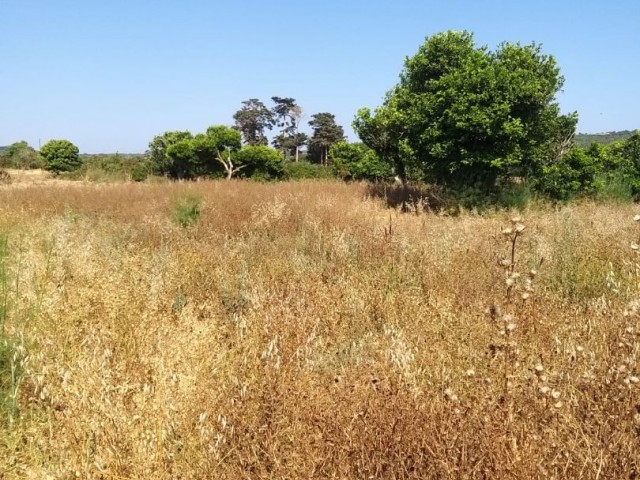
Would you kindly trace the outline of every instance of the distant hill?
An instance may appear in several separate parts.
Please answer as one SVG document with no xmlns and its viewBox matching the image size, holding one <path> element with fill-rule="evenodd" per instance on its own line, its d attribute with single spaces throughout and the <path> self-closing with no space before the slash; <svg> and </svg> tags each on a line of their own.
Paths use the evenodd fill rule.
<svg viewBox="0 0 640 480">
<path fill-rule="evenodd" d="M 621 140 L 625 140 L 633 135 L 634 131 L 630 130 L 624 130 L 622 131 L 616 131 L 592 134 L 578 133 L 575 137 L 575 141 L 578 146 L 587 147 L 592 143 L 609 144 Z"/>
<path fill-rule="evenodd" d="M 7 146 L 0 146 L 0 153 L 1 153 L 9 147 Z"/>
</svg>

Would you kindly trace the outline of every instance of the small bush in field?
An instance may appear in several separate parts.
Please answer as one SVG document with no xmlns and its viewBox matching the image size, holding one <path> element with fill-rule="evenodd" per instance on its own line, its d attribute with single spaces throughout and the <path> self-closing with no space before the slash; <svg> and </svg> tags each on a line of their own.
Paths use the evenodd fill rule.
<svg viewBox="0 0 640 480">
<path fill-rule="evenodd" d="M 335 177 L 332 169 L 322 165 L 301 161 L 299 162 L 292 162 L 285 164 L 285 177 L 291 180 L 312 179 L 327 179 Z"/>
<path fill-rule="evenodd" d="M 174 204 L 173 209 L 173 220 L 179 225 L 186 228 L 195 225 L 199 220 L 201 213 L 201 199 L 198 195 L 190 193 L 178 198 Z"/>
<path fill-rule="evenodd" d="M 135 182 L 142 182 L 146 180 L 149 174 L 149 169 L 147 165 L 143 163 L 139 163 L 134 166 L 131 171 L 131 179 Z"/>
</svg>

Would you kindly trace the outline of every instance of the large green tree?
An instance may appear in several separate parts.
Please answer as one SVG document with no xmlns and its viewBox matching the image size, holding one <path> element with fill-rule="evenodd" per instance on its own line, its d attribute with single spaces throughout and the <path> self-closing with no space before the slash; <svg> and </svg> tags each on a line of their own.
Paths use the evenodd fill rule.
<svg viewBox="0 0 640 480">
<path fill-rule="evenodd" d="M 345 140 L 344 130 L 341 126 L 336 124 L 335 115 L 327 112 L 323 112 L 312 115 L 309 125 L 313 128 L 313 133 L 309 141 L 309 146 L 313 159 L 318 161 L 322 164 L 327 165 L 329 160 L 329 151 L 332 145 Z"/>
<path fill-rule="evenodd" d="M 268 145 L 268 140 L 264 131 L 273 129 L 275 120 L 273 112 L 265 106 L 263 102 L 254 98 L 242 102 L 242 108 L 235 113 L 233 117 L 237 128 L 241 133 L 244 141 L 247 145 Z"/>
<path fill-rule="evenodd" d="M 299 149 L 306 141 L 307 137 L 299 132 L 299 124 L 303 116 L 302 108 L 297 104 L 295 98 L 274 96 L 270 99 L 274 102 L 274 107 L 272 108 L 275 124 L 281 129 L 279 134 L 274 138 L 272 143 L 274 147 L 282 151 L 284 158 L 288 159 L 290 153 L 294 152 L 296 162 L 298 159 Z"/>
<path fill-rule="evenodd" d="M 168 131 L 160 135 L 155 136 L 149 144 L 149 149 L 147 153 L 148 158 L 152 166 L 152 171 L 157 175 L 165 175 L 174 178 L 181 178 L 184 172 L 184 168 L 180 165 L 175 165 L 175 158 L 168 156 L 168 149 L 174 145 L 183 142 L 180 148 L 184 150 L 186 149 L 185 141 L 189 141 L 193 139 L 193 135 L 188 131 Z"/>
<path fill-rule="evenodd" d="M 471 33 L 450 31 L 427 38 L 416 54 L 406 60 L 398 85 L 388 93 L 382 106 L 372 112 L 367 108 L 359 111 L 354 122 L 354 128 L 364 143 L 373 149 L 385 160 L 394 164 L 397 174 L 404 178 L 415 177 L 455 187 L 480 186 L 490 190 L 500 178 L 538 174 L 544 166 L 559 161 L 569 149 L 577 121 L 577 114 L 561 115 L 555 96 L 564 83 L 554 58 L 542 53 L 539 45 L 501 44 L 495 52 L 476 46 Z"/>
<path fill-rule="evenodd" d="M 39 168 L 43 166 L 43 164 L 36 151 L 25 141 L 19 141 L 8 146 L 0 155 L 0 165 L 4 167 L 17 168 L 22 169 Z"/>
<path fill-rule="evenodd" d="M 205 133 L 200 133 L 190 138 L 186 137 L 168 147 L 166 153 L 170 165 L 169 176 L 173 178 L 182 178 L 189 179 L 204 176 L 219 176 L 223 174 L 230 178 L 237 172 L 232 159 L 233 154 L 241 148 L 241 133 L 230 127 L 222 125 L 216 125 L 208 128 Z"/>
<path fill-rule="evenodd" d="M 208 177 L 225 177 L 229 179 L 239 176 L 253 176 L 267 179 L 280 177 L 283 173 L 282 157 L 279 152 L 265 145 L 248 145 L 242 148 L 240 132 L 234 128 L 222 125 L 215 125 L 208 128 L 205 133 L 192 134 L 188 132 L 169 132 L 154 138 L 150 144 L 150 158 L 157 168 L 170 178 L 183 179 L 191 179 L 203 176 Z"/>
<path fill-rule="evenodd" d="M 46 169 L 57 174 L 64 172 L 68 172 L 76 170 L 82 165 L 82 160 L 79 155 L 79 148 L 67 140 L 51 140 L 41 147 L 39 154 L 43 160 Z"/>
</svg>

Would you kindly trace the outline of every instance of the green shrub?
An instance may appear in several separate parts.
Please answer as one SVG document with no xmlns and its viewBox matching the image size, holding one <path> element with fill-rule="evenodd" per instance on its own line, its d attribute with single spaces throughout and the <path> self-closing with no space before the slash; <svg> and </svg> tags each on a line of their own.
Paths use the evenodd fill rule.
<svg viewBox="0 0 640 480">
<path fill-rule="evenodd" d="M 381 159 L 372 149 L 361 143 L 355 143 L 339 142 L 331 147 L 330 156 L 333 162 L 333 168 L 336 175 L 345 180 L 387 180 L 393 178 L 391 165 L 387 162 Z"/>
<path fill-rule="evenodd" d="M 79 148 L 67 140 L 51 140 L 40 148 L 39 156 L 43 159 L 46 169 L 56 174 L 78 170 L 82 166 L 83 161 L 79 155 Z"/>
<path fill-rule="evenodd" d="M 178 198 L 175 202 L 173 208 L 173 218 L 176 223 L 182 227 L 186 228 L 195 225 L 199 219 L 201 212 L 201 197 L 193 193 L 188 193 Z"/>
<path fill-rule="evenodd" d="M 131 170 L 131 179 L 135 182 L 142 182 L 146 180 L 149 175 L 149 166 L 145 163 L 139 161 Z"/>
<path fill-rule="evenodd" d="M 634 188 L 634 180 L 630 175 L 622 171 L 613 171 L 603 174 L 599 179 L 601 186 L 597 196 L 598 200 L 611 200 L 621 202 L 627 202 L 632 200 Z"/>
<path fill-rule="evenodd" d="M 496 195 L 496 205 L 500 207 L 517 209 L 518 210 L 523 210 L 527 207 L 534 197 L 534 193 L 532 192 L 529 184 L 525 182 L 519 183 L 513 182 L 505 185 L 499 189 Z"/>
<path fill-rule="evenodd" d="M 307 162 L 301 161 L 299 162 L 294 162 L 286 163 L 284 166 L 285 177 L 291 180 L 312 179 L 325 179 L 336 178 L 331 168 L 318 164 L 314 164 Z"/>
<path fill-rule="evenodd" d="M 42 168 L 44 165 L 42 159 L 34 149 L 25 141 L 19 141 L 21 142 L 16 142 L 6 148 L 0 155 L 0 167 L 20 169 L 29 169 Z"/>
<path fill-rule="evenodd" d="M 536 179 L 536 189 L 554 200 L 565 201 L 578 196 L 595 196 L 602 187 L 600 177 L 603 170 L 603 166 L 600 159 L 589 155 L 587 151 L 579 147 L 573 147 L 561 160 L 542 167 L 541 175 Z"/>
</svg>

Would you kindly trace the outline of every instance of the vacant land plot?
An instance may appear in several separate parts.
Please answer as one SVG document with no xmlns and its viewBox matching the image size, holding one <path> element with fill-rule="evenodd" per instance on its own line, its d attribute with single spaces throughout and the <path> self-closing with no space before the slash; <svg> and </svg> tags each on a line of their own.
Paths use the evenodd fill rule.
<svg viewBox="0 0 640 480">
<path fill-rule="evenodd" d="M 255 478 L 638 478 L 640 474 L 640 325 L 639 224 L 635 205 L 582 205 L 526 211 L 513 222 L 511 212 L 451 217 L 416 212 L 403 214 L 368 196 L 366 186 L 331 183 L 286 183 L 271 185 L 238 182 L 150 185 L 91 185 L 51 182 L 38 185 L 1 187 L 0 196 L 0 478 L 155 478 L 160 479 Z M 187 195 L 192 203 L 191 210 L 175 210 Z"/>
</svg>

